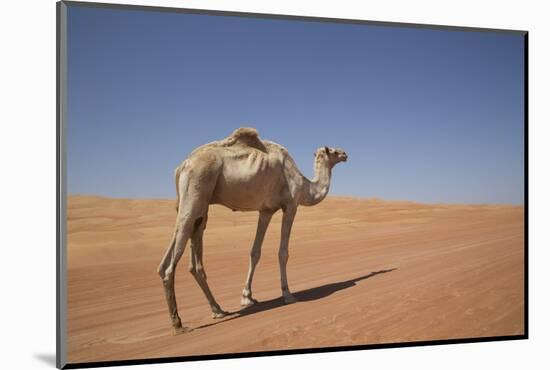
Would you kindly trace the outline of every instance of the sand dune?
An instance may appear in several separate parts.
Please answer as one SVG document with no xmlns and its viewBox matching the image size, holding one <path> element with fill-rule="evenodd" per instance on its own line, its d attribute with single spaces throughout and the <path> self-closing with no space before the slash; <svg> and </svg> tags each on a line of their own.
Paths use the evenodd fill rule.
<svg viewBox="0 0 550 370">
<path fill-rule="evenodd" d="M 315 207 L 299 209 L 290 243 L 289 284 L 300 302 L 283 306 L 280 295 L 277 253 L 282 215 L 276 214 L 267 233 L 253 285 L 254 297 L 261 301 L 257 306 L 221 320 L 211 320 L 207 301 L 187 269 L 188 249 L 179 265 L 176 277 L 176 291 L 181 319 L 195 331 L 173 337 L 161 282 L 155 271 L 171 237 L 175 217 L 174 200 L 113 199 L 87 196 L 69 196 L 68 205 L 68 362 L 97 361 L 302 348 L 523 334 L 524 330 L 524 211 L 523 207 L 483 205 L 430 205 L 331 196 Z M 248 257 L 256 226 L 257 214 L 233 212 L 220 206 L 212 206 L 205 236 L 204 261 L 210 287 L 224 310 L 237 311 L 248 266 Z"/>
</svg>

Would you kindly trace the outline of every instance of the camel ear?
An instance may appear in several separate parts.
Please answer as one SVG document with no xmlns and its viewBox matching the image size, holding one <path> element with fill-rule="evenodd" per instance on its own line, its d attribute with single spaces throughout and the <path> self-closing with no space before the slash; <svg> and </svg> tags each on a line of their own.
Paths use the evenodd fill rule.
<svg viewBox="0 0 550 370">
<path fill-rule="evenodd" d="M 326 145 L 324 148 L 327 155 L 328 157 L 329 155 L 329 149 Z"/>
</svg>

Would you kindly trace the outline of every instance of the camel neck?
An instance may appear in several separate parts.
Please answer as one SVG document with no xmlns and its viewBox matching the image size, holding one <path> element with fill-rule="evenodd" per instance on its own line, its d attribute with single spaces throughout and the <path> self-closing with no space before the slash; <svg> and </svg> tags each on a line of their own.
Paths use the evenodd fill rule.
<svg viewBox="0 0 550 370">
<path fill-rule="evenodd" d="M 313 180 L 305 179 L 304 187 L 304 191 L 301 204 L 305 206 L 312 206 L 317 204 L 325 198 L 329 190 L 331 178 L 331 168 L 327 162 L 321 158 L 315 158 L 314 168 L 315 174 Z"/>
</svg>

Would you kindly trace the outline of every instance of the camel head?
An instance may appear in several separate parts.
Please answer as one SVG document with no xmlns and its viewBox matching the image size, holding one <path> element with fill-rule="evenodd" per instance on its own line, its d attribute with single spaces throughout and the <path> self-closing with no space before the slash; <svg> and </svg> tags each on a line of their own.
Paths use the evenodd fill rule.
<svg viewBox="0 0 550 370">
<path fill-rule="evenodd" d="M 345 151 L 341 149 L 337 148 L 333 148 L 325 146 L 325 147 L 320 148 L 315 152 L 315 156 L 317 160 L 324 161 L 332 168 L 338 163 L 342 162 L 346 162 L 348 157 Z"/>
</svg>

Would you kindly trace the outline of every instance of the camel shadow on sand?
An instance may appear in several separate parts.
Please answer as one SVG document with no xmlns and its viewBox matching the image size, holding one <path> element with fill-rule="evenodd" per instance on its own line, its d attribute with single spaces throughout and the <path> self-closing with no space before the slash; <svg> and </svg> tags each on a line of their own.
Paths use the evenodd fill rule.
<svg viewBox="0 0 550 370">
<path fill-rule="evenodd" d="M 328 284 L 292 293 L 298 299 L 297 303 L 318 300 L 331 295 L 336 292 L 355 286 L 358 282 L 375 276 L 381 274 L 390 272 L 396 270 L 396 268 L 373 272 L 359 277 L 339 282 Z M 194 330 L 201 329 L 246 316 L 273 309 L 287 305 L 284 302 L 282 297 L 278 297 L 267 301 L 260 301 L 252 306 L 246 307 L 234 312 L 230 312 L 227 318 L 211 323 L 196 327 Z"/>
</svg>

